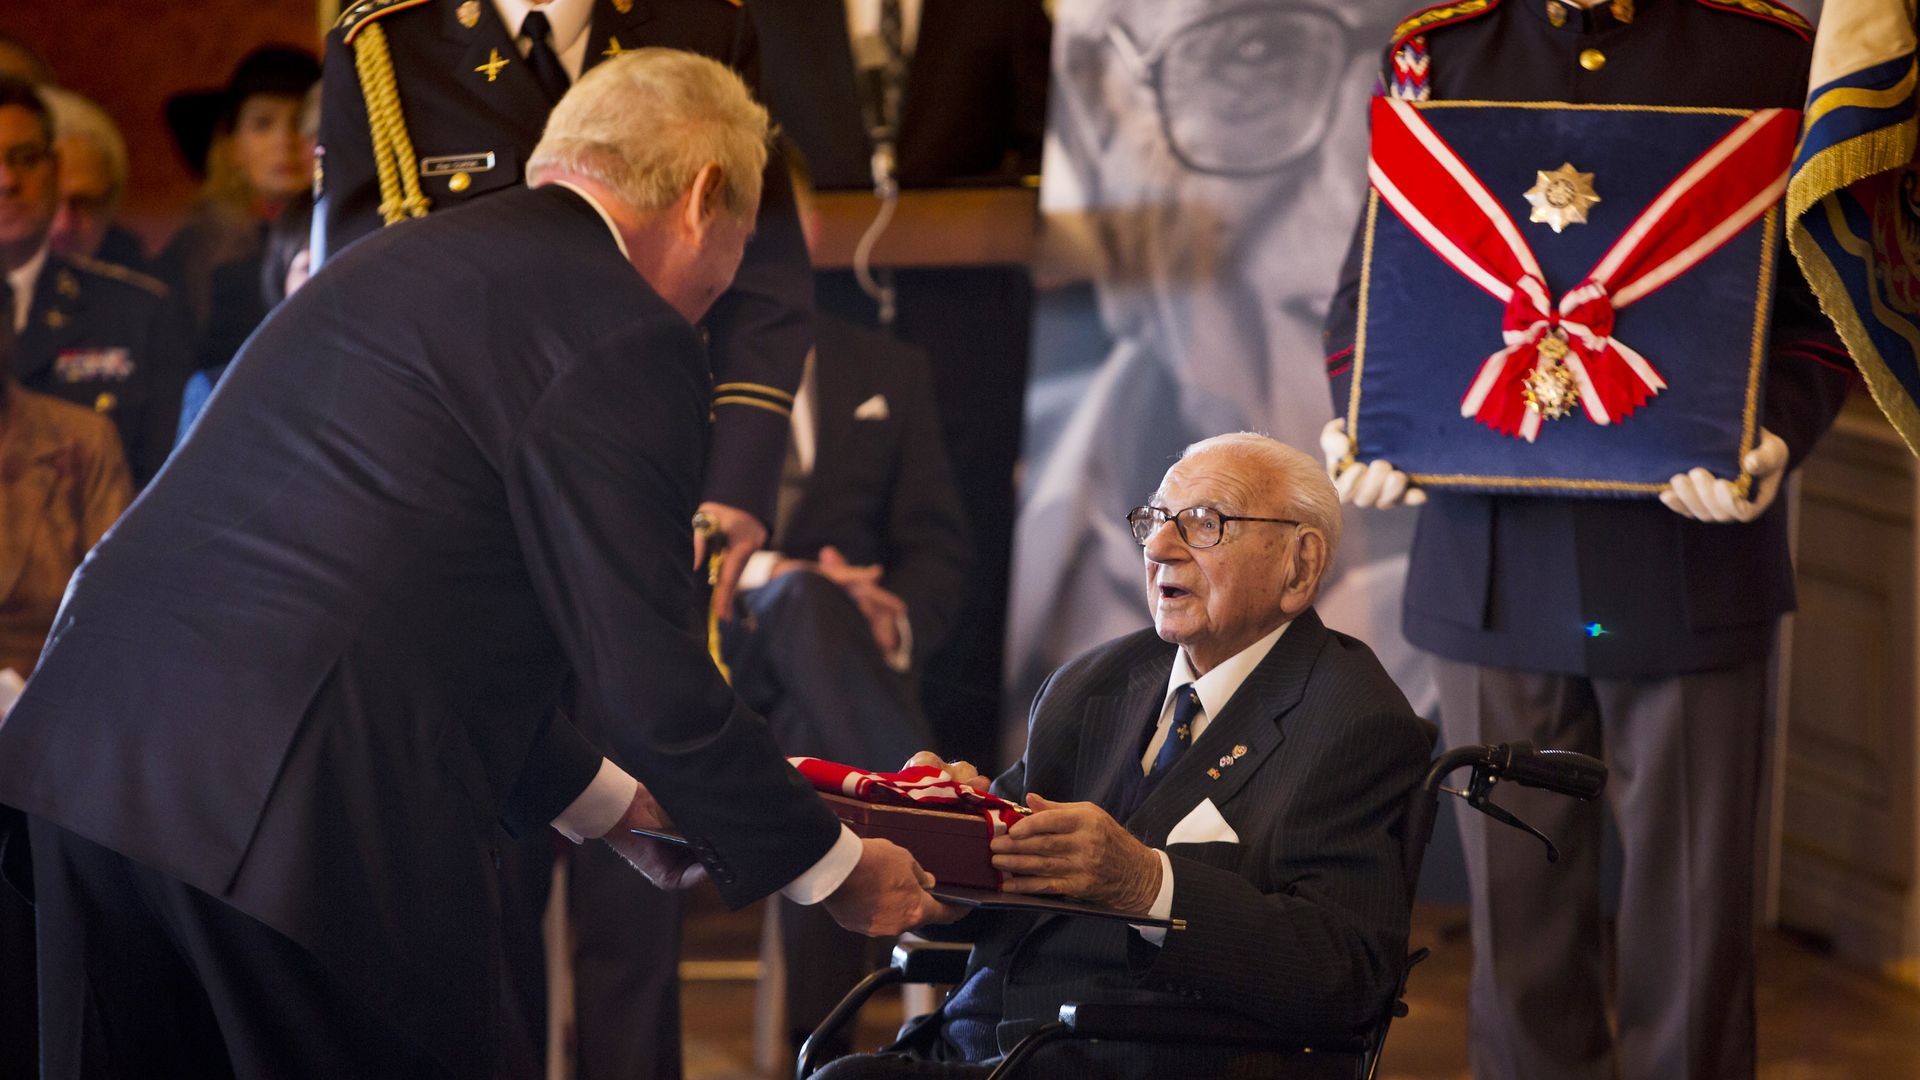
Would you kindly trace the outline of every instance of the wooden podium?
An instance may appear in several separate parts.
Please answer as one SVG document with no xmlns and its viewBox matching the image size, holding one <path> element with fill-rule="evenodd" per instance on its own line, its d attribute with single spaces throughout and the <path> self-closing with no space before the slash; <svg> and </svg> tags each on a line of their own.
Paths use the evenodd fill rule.
<svg viewBox="0 0 1920 1080">
<path fill-rule="evenodd" d="M 876 245 L 871 261 L 875 267 L 910 268 L 988 266 L 1027 266 L 1033 254 L 1038 224 L 1038 190 L 1032 186 L 907 190 L 900 194 L 895 215 Z M 870 192 L 818 192 L 816 200 L 821 219 L 821 234 L 814 255 L 816 270 L 851 269 L 858 244 L 880 209 L 880 200 Z"/>
</svg>

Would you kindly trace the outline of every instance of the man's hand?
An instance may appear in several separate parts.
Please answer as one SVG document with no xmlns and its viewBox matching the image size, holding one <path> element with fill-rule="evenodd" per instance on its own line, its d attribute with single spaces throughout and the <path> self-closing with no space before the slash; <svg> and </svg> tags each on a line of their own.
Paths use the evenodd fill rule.
<svg viewBox="0 0 1920 1080">
<path fill-rule="evenodd" d="M 990 779 L 982 774 L 972 765 L 965 761 L 946 762 L 937 754 L 931 751 L 922 751 L 913 755 L 905 764 L 905 768 L 928 766 L 946 771 L 956 782 L 983 792 L 987 790 L 990 784 Z"/>
<path fill-rule="evenodd" d="M 1742 465 L 1753 481 L 1751 498 L 1742 498 L 1732 482 L 1715 477 L 1705 468 L 1697 468 L 1671 478 L 1668 489 L 1659 494 L 1660 501 L 1674 512 L 1691 519 L 1708 522 L 1751 522 L 1762 514 L 1776 498 L 1785 473 L 1788 456 L 1786 445 L 1778 436 L 1762 427 L 1760 443 L 1742 459 Z"/>
<path fill-rule="evenodd" d="M 843 928 L 872 937 L 889 936 L 932 923 L 954 922 L 965 914 L 967 909 L 939 902 L 926 891 L 936 883 L 932 875 L 923 870 L 909 852 L 885 839 L 863 838 L 862 855 L 857 865 L 842 885 L 821 903 Z"/>
<path fill-rule="evenodd" d="M 1344 418 L 1336 418 L 1323 426 L 1320 441 L 1329 476 L 1333 479 L 1341 502 L 1356 506 L 1386 509 L 1398 505 L 1419 506 L 1427 500 L 1424 490 L 1412 485 L 1407 474 L 1396 469 L 1387 461 L 1379 460 L 1363 465 L 1357 462 L 1343 464 L 1353 449 Z"/>
<path fill-rule="evenodd" d="M 1160 889 L 1161 864 L 1158 855 L 1126 831 L 1109 813 L 1094 803 L 1056 803 L 1030 793 L 1026 802 L 1035 813 L 1013 824 L 1006 834 L 991 840 L 994 868 L 1015 875 L 1002 885 L 1003 892 L 1056 894 L 1077 897 L 1118 911 L 1147 915 Z"/>
<path fill-rule="evenodd" d="M 696 574 L 703 572 L 708 551 L 709 531 L 726 537 L 726 546 L 711 598 L 711 610 L 723 622 L 732 619 L 732 603 L 737 583 L 750 556 L 765 544 L 768 534 L 766 526 L 749 512 L 715 502 L 703 502 L 697 510 L 711 524 L 708 530 L 694 529 L 693 567 Z"/>
<path fill-rule="evenodd" d="M 643 828 L 659 831 L 673 831 L 673 824 L 644 785 L 640 785 L 621 822 L 602 838 L 656 887 L 669 891 L 689 888 L 706 878 L 705 869 L 688 848 L 632 835 L 631 828 Z"/>
<path fill-rule="evenodd" d="M 853 565 L 834 547 L 830 545 L 821 549 L 818 561 L 784 559 L 775 565 L 770 576 L 776 578 L 787 573 L 804 570 L 820 574 L 845 590 L 866 619 L 873 637 L 883 656 L 891 657 L 900 647 L 900 624 L 908 610 L 905 600 L 880 585 L 885 569 L 878 565 Z"/>
</svg>

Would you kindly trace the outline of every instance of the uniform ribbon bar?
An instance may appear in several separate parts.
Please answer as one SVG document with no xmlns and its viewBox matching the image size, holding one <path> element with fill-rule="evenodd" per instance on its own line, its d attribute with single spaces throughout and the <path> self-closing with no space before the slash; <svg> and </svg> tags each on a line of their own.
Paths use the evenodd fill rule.
<svg viewBox="0 0 1920 1080">
<path fill-rule="evenodd" d="M 1748 116 L 1679 174 L 1622 233 L 1583 280 L 1554 302 L 1534 254 L 1513 218 L 1479 178 L 1409 103 L 1379 96 L 1373 100 L 1369 176 L 1381 198 L 1442 260 L 1503 305 L 1503 348 L 1484 360 L 1462 399 L 1461 414 L 1502 433 L 1534 441 L 1544 420 L 1567 414 L 1576 402 L 1591 421 L 1602 426 L 1624 419 L 1668 385 L 1648 360 L 1612 336 L 1617 312 L 1683 275 L 1766 213 L 1782 197 L 1799 123 L 1798 111 L 1768 108 Z"/>
</svg>

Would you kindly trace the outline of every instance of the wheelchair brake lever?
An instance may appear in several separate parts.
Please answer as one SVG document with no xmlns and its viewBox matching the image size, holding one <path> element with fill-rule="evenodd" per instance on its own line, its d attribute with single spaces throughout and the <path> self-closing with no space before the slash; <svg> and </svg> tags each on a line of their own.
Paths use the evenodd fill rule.
<svg viewBox="0 0 1920 1080">
<path fill-rule="evenodd" d="M 1497 780 L 1484 765 L 1475 765 L 1466 791 L 1445 787 L 1441 791 L 1460 798 L 1474 809 L 1504 824 L 1532 835 L 1544 844 L 1549 863 L 1558 863 L 1559 853 L 1553 841 L 1540 831 L 1491 801 L 1491 791 Z"/>
</svg>

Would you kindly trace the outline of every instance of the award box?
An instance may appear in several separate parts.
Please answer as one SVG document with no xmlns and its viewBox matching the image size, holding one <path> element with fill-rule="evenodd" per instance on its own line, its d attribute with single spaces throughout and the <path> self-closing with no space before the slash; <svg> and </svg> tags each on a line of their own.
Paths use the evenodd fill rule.
<svg viewBox="0 0 1920 1080">
<path fill-rule="evenodd" d="M 1775 263 L 1781 257 L 1779 203 L 1799 118 L 1793 111 L 1448 101 L 1411 102 L 1377 98 L 1373 107 L 1372 183 L 1363 226 L 1358 322 L 1346 416 L 1355 461 L 1387 460 L 1430 488 L 1558 495 L 1650 497 L 1673 476 L 1701 466 L 1746 488 L 1741 457 L 1756 445 Z"/>
<path fill-rule="evenodd" d="M 978 810 L 956 811 L 871 803 L 823 792 L 821 797 L 844 823 L 861 837 L 886 839 L 908 850 L 920 864 L 943 885 L 990 890 L 998 888 L 999 876 L 992 866 L 989 845 L 993 835 L 993 826 Z"/>
</svg>

